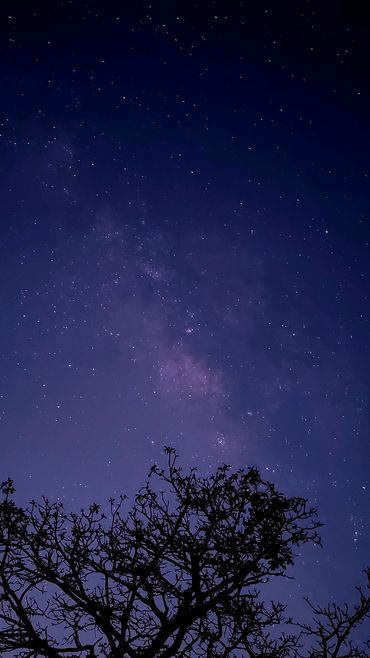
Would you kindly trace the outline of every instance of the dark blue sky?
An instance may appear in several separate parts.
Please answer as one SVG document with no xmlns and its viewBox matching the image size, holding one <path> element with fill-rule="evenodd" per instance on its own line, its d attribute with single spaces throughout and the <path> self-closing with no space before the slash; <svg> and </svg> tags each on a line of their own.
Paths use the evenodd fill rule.
<svg viewBox="0 0 370 658">
<path fill-rule="evenodd" d="M 44 494 L 64 500 L 67 506 L 105 499 L 116 492 L 134 492 L 166 443 L 176 447 L 184 463 L 208 471 L 225 461 L 236 467 L 254 463 L 286 492 L 305 495 L 318 506 L 323 522 L 325 551 L 307 551 L 299 562 L 299 584 L 320 598 L 348 598 L 369 556 L 369 203 L 369 21 L 359 3 L 329 2 L 185 2 L 8 2 L 1 5 L 0 193 L 1 197 L 0 259 L 1 281 L 0 367 L 1 477 L 13 477 L 22 501 Z"/>
</svg>

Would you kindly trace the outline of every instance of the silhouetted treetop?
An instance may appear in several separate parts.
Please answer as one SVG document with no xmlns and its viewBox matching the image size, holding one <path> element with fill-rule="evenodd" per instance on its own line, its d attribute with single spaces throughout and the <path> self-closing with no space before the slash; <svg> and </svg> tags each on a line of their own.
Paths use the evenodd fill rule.
<svg viewBox="0 0 370 658">
<path fill-rule="evenodd" d="M 78 513 L 68 513 L 61 502 L 52 502 L 45 498 L 25 508 L 18 507 L 13 499 L 14 489 L 10 479 L 2 485 L 3 500 L 0 504 L 0 643 L 1 655 L 16 655 L 22 658 L 76 656 L 95 658 L 172 658 L 226 658 L 230 656 L 283 658 L 302 655 L 301 638 L 308 636 L 318 641 L 323 653 L 305 652 L 305 656 L 349 656 L 363 658 L 366 653 L 339 653 L 351 631 L 340 641 L 343 626 L 337 615 L 342 614 L 351 628 L 368 616 L 370 603 L 361 589 L 361 605 L 352 612 L 347 608 L 313 609 L 316 617 L 313 626 L 292 627 L 292 633 L 286 633 L 285 607 L 280 603 L 263 601 L 263 590 L 272 578 L 284 576 L 288 567 L 294 563 L 295 551 L 306 542 L 319 542 L 317 513 L 304 498 L 283 496 L 274 485 L 263 480 L 255 468 L 232 472 L 228 466 L 221 466 L 209 477 L 201 477 L 195 468 L 185 473 L 178 465 L 176 453 L 168 447 L 166 468 L 152 467 L 145 487 L 139 491 L 131 508 L 125 513 L 126 499 L 112 500 L 107 515 L 97 503 Z M 340 648 L 335 652 L 324 633 L 336 619 L 339 625 L 334 633 Z"/>
</svg>

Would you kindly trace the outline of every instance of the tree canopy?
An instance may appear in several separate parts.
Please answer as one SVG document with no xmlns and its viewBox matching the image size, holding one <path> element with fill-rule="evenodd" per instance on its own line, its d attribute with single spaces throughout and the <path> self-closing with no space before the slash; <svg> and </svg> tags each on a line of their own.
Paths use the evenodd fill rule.
<svg viewBox="0 0 370 658">
<path fill-rule="evenodd" d="M 354 628 L 370 616 L 370 596 L 358 587 L 358 600 L 353 608 L 331 604 L 326 608 L 311 604 L 312 624 L 301 624 L 287 618 L 283 603 L 264 600 L 264 590 L 271 579 L 284 577 L 294 561 L 296 551 L 307 542 L 320 543 L 318 513 L 301 497 L 287 497 L 263 479 L 255 468 L 233 472 L 225 464 L 209 477 L 201 477 L 195 468 L 186 472 L 179 467 L 176 453 L 169 447 L 167 468 L 152 467 L 146 485 L 137 493 L 133 506 L 125 513 L 126 499 L 112 500 L 107 514 L 96 503 L 77 513 L 67 511 L 61 502 L 52 502 L 45 498 L 24 508 L 15 504 L 13 482 L 3 482 L 0 509 L 0 650 L 2 656 L 60 658 L 65 657 L 98 658 L 226 658 L 231 655 L 246 658 L 345 658 L 364 658 L 369 655 L 370 643 L 355 644 L 353 637 Z"/>
</svg>

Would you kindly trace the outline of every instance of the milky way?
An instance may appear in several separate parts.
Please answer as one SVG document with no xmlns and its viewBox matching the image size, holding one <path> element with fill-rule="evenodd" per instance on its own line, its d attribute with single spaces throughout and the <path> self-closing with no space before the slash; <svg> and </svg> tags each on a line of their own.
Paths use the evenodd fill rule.
<svg viewBox="0 0 370 658">
<path fill-rule="evenodd" d="M 137 4 L 130 9 L 114 3 L 11 4 L 1 9 L 1 212 L 0 257 L 2 310 L 0 367 L 1 477 L 13 477 L 22 502 L 45 494 L 72 507 L 138 489 L 153 461 L 160 461 L 164 444 L 176 447 L 184 464 L 209 472 L 225 461 L 238 468 L 254 463 L 286 492 L 305 495 L 318 507 L 323 522 L 324 550 L 306 550 L 298 560 L 298 588 L 320 597 L 350 597 L 369 556 L 369 291 L 368 158 L 369 148 L 368 37 L 364 16 L 314 3 L 299 3 L 291 9 L 267 2 L 261 9 L 217 2 Z"/>
</svg>

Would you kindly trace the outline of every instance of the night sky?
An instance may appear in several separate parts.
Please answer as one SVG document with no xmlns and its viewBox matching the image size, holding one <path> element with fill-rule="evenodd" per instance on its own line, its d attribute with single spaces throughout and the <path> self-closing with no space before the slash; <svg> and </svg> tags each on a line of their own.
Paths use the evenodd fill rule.
<svg viewBox="0 0 370 658">
<path fill-rule="evenodd" d="M 0 199 L 1 320 L 0 325 L 0 479 L 14 478 L 20 502 L 45 494 L 72 507 L 138 489 L 153 461 L 161 461 L 164 444 L 176 447 L 184 464 L 208 473 L 226 461 L 236 468 L 254 464 L 286 493 L 306 496 L 319 509 L 325 547 L 302 551 L 290 596 L 309 593 L 320 600 L 349 598 L 370 558 L 369 259 L 370 228 L 368 210 L 370 134 L 369 63 L 370 24 L 361 3 L 299 0 L 295 2 L 126 1 L 1 2 Z"/>
</svg>

